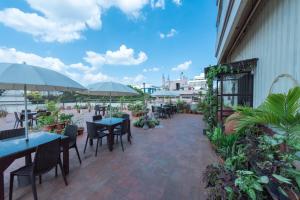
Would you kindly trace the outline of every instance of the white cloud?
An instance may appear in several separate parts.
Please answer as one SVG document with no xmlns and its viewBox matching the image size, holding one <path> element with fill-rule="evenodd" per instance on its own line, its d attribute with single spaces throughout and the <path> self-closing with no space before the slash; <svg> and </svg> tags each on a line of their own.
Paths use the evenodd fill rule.
<svg viewBox="0 0 300 200">
<path fill-rule="evenodd" d="M 111 7 L 115 7 L 119 8 L 122 12 L 126 13 L 128 16 L 139 17 L 144 6 L 146 6 L 149 2 L 149 0 L 98 0 L 98 2 L 102 8 L 107 9 L 108 9 Z"/>
<path fill-rule="evenodd" d="M 162 39 L 174 37 L 178 32 L 173 28 L 167 33 L 159 33 L 160 38 Z"/>
<path fill-rule="evenodd" d="M 122 81 L 120 81 L 124 84 L 141 84 L 146 78 L 144 75 L 140 74 L 137 75 L 133 77 L 123 77 Z"/>
<path fill-rule="evenodd" d="M 27 53 L 19 51 L 13 48 L 10 48 L 0 47 L 0 58 L 1 62 L 16 63 L 21 63 L 26 62 L 27 64 L 41 66 L 55 70 L 60 72 L 64 71 L 65 65 L 60 59 L 51 57 L 42 57 L 32 53 Z"/>
<path fill-rule="evenodd" d="M 86 57 L 84 58 L 86 62 L 90 63 L 93 66 L 101 66 L 105 64 L 116 65 L 137 65 L 145 62 L 148 58 L 145 52 L 140 51 L 136 56 L 134 51 L 132 48 L 128 48 L 124 45 L 121 45 L 119 49 L 120 50 L 113 51 L 109 50 L 105 52 L 107 53 L 101 54 L 91 51 L 86 52 Z"/>
<path fill-rule="evenodd" d="M 172 68 L 172 71 L 183 71 L 188 70 L 190 66 L 192 63 L 192 61 L 190 60 L 185 62 L 181 64 L 180 64 L 176 67 Z"/>
<path fill-rule="evenodd" d="M 174 4 L 178 5 L 176 6 L 181 6 L 182 4 L 182 0 L 172 0 Z"/>
<path fill-rule="evenodd" d="M 101 81 L 111 81 L 122 82 L 126 84 L 133 84 L 142 82 L 145 78 L 143 75 L 139 74 L 135 76 L 131 77 L 118 78 L 107 75 L 101 72 L 101 67 L 94 66 L 90 65 L 86 65 L 80 62 L 71 64 L 66 64 L 58 58 L 52 57 L 44 57 L 31 53 L 19 51 L 13 48 L 0 47 L 0 58 L 1 62 L 16 63 L 21 63 L 25 62 L 28 64 L 38 66 L 57 71 L 68 76 L 73 79 L 85 85 Z"/>
<path fill-rule="evenodd" d="M 151 0 L 151 7 L 154 8 L 158 8 L 165 9 L 165 0 Z"/>
<path fill-rule="evenodd" d="M 160 70 L 160 68 L 156 67 L 152 67 L 154 68 L 147 68 L 149 69 L 145 68 L 143 70 L 144 73 L 151 72 L 156 72 Z"/>
<path fill-rule="evenodd" d="M 6 26 L 31 35 L 37 40 L 48 42 L 68 42 L 82 38 L 82 32 L 88 29 L 100 29 L 102 25 L 101 16 L 102 12 L 112 7 L 116 7 L 129 16 L 139 17 L 143 7 L 149 3 L 149 0 L 86 0 L 85 1 L 79 0 L 53 0 L 49 1 L 45 0 L 27 0 L 28 5 L 32 8 L 33 12 L 25 12 L 17 8 L 7 8 L 0 11 L 0 22 Z"/>
</svg>

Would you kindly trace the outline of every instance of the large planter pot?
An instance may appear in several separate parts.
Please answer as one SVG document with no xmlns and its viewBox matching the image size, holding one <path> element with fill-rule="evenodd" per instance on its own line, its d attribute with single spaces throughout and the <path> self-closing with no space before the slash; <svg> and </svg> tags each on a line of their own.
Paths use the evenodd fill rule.
<svg viewBox="0 0 300 200">
<path fill-rule="evenodd" d="M 54 132 L 58 134 L 62 134 L 63 130 L 64 129 L 55 129 L 55 131 Z"/>
<path fill-rule="evenodd" d="M 224 128 L 224 133 L 228 135 L 229 134 L 235 133 L 235 130 L 238 124 L 237 120 L 231 119 L 233 120 L 226 120 L 224 125 L 225 129 Z M 233 114 L 228 117 L 234 118 L 239 117 L 239 113 L 233 113 Z"/>
<path fill-rule="evenodd" d="M 77 134 L 78 135 L 82 135 L 84 131 L 84 127 L 78 127 Z"/>
<path fill-rule="evenodd" d="M 53 125 L 47 125 L 43 127 L 44 132 L 45 131 L 49 131 L 47 132 L 52 131 L 55 129 L 56 125 L 55 124 Z"/>
<path fill-rule="evenodd" d="M 66 123 L 60 123 L 56 124 L 55 128 L 59 130 L 62 130 L 64 128 L 65 124 Z"/>
</svg>

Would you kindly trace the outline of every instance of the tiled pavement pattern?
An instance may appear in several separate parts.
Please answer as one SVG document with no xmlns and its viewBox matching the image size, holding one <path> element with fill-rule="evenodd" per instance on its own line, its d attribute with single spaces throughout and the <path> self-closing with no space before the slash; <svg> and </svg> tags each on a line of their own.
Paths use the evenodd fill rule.
<svg viewBox="0 0 300 200">
<path fill-rule="evenodd" d="M 61 176 L 54 178 L 54 170 L 43 177 L 43 183 L 37 187 L 38 195 L 39 199 L 46 199 L 83 200 L 87 199 L 91 200 L 95 199 L 124 200 L 128 199 L 137 200 L 157 200 L 161 199 L 168 200 L 182 200 L 205 199 L 206 195 L 205 189 L 202 183 L 202 173 L 207 165 L 217 160 L 216 156 L 213 152 L 206 137 L 202 135 L 202 129 L 204 125 L 200 115 L 178 114 L 171 119 L 161 120 L 162 127 L 148 130 L 139 129 L 132 127 L 133 141 L 132 146 L 125 141 L 125 152 L 122 152 L 120 145 L 116 144 L 113 152 L 109 152 L 105 141 L 103 146 L 99 148 L 98 156 L 94 157 L 95 145 L 91 147 L 88 146 L 86 154 L 82 154 L 86 135 L 78 137 L 78 146 L 83 161 L 80 166 L 74 149 L 70 150 L 70 173 L 67 178 L 70 185 L 65 186 Z M 14 194 L 14 199 L 33 199 L 30 185 L 25 187 L 15 187 Z M 9 170 L 10 171 L 22 165 L 24 161 L 22 158 L 13 163 L 13 165 L 6 170 L 5 177 L 5 186 L 6 198 L 8 195 Z"/>
</svg>

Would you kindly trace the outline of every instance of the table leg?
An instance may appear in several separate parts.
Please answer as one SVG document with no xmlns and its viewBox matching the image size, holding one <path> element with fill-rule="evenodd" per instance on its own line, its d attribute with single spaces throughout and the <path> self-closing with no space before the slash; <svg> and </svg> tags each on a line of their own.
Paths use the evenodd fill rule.
<svg viewBox="0 0 300 200">
<path fill-rule="evenodd" d="M 10 165 L 15 159 L 13 158 L 4 158 L 6 159 L 1 159 L 0 162 L 1 163 L 0 168 L 0 200 L 4 200 L 4 172 Z"/>
<path fill-rule="evenodd" d="M 62 145 L 63 145 L 63 167 L 65 174 L 68 174 L 69 172 L 69 147 L 68 140 L 64 141 Z"/>
<path fill-rule="evenodd" d="M 113 133 L 113 128 L 111 127 L 108 128 L 109 133 L 109 137 L 108 135 L 109 141 L 108 139 L 109 143 L 109 150 L 112 151 L 113 149 L 114 138 Z"/>
<path fill-rule="evenodd" d="M 4 200 L 4 174 L 3 176 L 4 172 L 3 170 L 0 174 L 0 200 Z"/>
</svg>

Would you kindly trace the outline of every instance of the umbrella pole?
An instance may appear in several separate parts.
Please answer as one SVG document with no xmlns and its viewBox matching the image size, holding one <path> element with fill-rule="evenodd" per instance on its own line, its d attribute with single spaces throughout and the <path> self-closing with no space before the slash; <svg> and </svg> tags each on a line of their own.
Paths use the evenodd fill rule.
<svg viewBox="0 0 300 200">
<path fill-rule="evenodd" d="M 112 101 L 111 96 L 111 91 L 110 94 L 110 118 L 112 118 L 112 114 L 111 103 L 111 99 Z"/>
<path fill-rule="evenodd" d="M 26 141 L 28 141 L 28 120 L 27 105 L 27 87 L 28 86 L 24 85 L 24 96 L 25 110 L 25 131 Z"/>
</svg>

